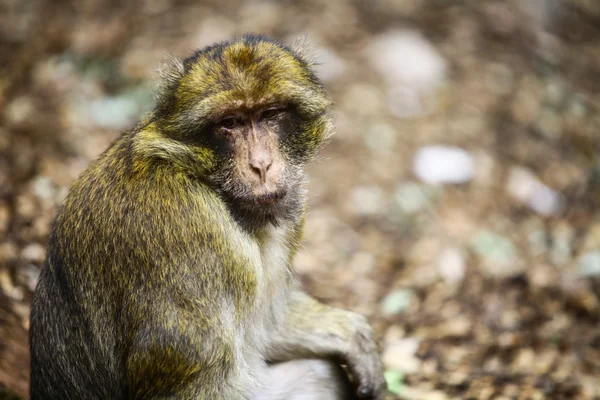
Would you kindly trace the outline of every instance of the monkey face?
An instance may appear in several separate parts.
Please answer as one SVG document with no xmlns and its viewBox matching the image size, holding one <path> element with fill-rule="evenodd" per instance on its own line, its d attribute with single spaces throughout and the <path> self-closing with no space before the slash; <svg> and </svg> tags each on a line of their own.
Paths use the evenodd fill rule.
<svg viewBox="0 0 600 400">
<path fill-rule="evenodd" d="M 275 104 L 248 110 L 240 110 L 224 116 L 212 128 L 211 134 L 215 136 L 216 142 L 220 144 L 224 157 L 230 160 L 226 165 L 228 179 L 220 184 L 226 185 L 230 195 L 240 201 L 269 207 L 286 197 L 289 186 L 293 184 L 293 176 L 286 167 L 287 162 L 282 152 L 281 142 L 291 128 L 292 122 L 291 112 L 286 106 Z"/>
</svg>

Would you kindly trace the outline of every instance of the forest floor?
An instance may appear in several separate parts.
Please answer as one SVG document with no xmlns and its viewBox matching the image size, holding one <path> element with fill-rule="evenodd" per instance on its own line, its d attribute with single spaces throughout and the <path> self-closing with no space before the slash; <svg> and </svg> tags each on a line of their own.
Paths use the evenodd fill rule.
<svg viewBox="0 0 600 400">
<path fill-rule="evenodd" d="M 0 158 L 0 400 L 26 396 L 28 381 L 27 333 L 31 298 L 43 260 L 51 223 L 72 182 L 107 145 L 153 105 L 151 78 L 166 51 L 184 57 L 196 48 L 248 32 L 263 32 L 289 42 L 303 32 L 313 44 L 318 73 L 334 100 L 337 132 L 310 171 L 309 211 L 302 248 L 294 264 L 305 289 L 324 302 L 366 314 L 379 337 L 392 399 L 600 399 L 600 8 L 594 0 L 544 1 L 353 0 L 270 2 L 144 0 L 126 1 L 8 0 L 0 4 Z M 428 151 L 435 157 L 418 159 Z"/>
</svg>

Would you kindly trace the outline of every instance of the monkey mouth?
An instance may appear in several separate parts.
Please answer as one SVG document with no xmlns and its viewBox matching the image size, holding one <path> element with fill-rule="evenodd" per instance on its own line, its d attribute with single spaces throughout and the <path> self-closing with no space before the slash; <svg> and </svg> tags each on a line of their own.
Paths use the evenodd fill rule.
<svg viewBox="0 0 600 400">
<path fill-rule="evenodd" d="M 284 198 L 286 194 L 286 190 L 277 190 L 279 191 L 270 192 L 262 194 L 252 196 L 249 200 L 254 204 L 261 205 L 274 205 Z"/>
</svg>

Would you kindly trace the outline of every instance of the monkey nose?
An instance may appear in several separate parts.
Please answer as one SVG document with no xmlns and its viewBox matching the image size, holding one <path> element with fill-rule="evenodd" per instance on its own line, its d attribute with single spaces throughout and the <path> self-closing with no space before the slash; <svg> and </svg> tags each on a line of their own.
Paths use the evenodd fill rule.
<svg viewBox="0 0 600 400">
<path fill-rule="evenodd" d="M 263 156 L 259 157 L 255 157 L 250 160 L 250 167 L 253 172 L 259 177 L 262 184 L 266 184 L 266 176 L 272 164 L 272 158 L 268 156 Z"/>
</svg>

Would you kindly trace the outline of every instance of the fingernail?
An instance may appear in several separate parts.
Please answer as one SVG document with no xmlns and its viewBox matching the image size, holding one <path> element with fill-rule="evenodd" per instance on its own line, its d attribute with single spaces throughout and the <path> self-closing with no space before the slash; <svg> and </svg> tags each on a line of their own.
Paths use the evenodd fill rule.
<svg viewBox="0 0 600 400">
<path fill-rule="evenodd" d="M 361 387 L 358 393 L 361 398 L 365 398 L 371 394 L 371 390 L 367 387 Z"/>
</svg>

